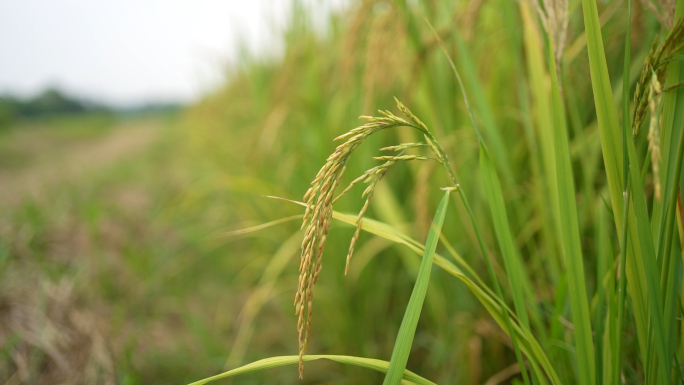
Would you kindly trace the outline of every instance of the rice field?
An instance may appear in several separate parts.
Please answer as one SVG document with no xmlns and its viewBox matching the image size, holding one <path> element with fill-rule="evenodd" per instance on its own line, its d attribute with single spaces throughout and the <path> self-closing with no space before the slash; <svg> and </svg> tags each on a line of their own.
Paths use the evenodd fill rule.
<svg viewBox="0 0 684 385">
<path fill-rule="evenodd" d="M 0 132 L 0 300 L 0 378 L 7 384 L 99 383 L 116 384 L 194 383 L 459 384 L 664 384 L 684 382 L 683 301 L 684 224 L 680 191 L 684 145 L 683 0 L 397 1 L 358 0 L 322 20 L 306 3 L 295 3 L 289 23 L 282 32 L 283 54 L 245 55 L 226 70 L 226 84 L 179 114 L 128 120 L 73 120 L 58 132 L 55 121 Z"/>
</svg>

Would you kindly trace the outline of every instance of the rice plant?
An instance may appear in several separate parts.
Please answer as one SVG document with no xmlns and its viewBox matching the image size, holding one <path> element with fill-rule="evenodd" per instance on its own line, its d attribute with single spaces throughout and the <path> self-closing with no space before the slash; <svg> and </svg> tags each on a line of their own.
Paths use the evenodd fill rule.
<svg viewBox="0 0 684 385">
<path fill-rule="evenodd" d="M 483 17 L 502 18 L 507 62 L 480 62 L 480 56 L 470 54 L 463 28 L 444 22 L 447 6 L 435 1 L 425 7 L 427 16 L 400 1 L 390 12 L 405 19 L 405 37 L 417 47 L 416 65 L 432 66 L 417 79 L 405 83 L 407 104 L 394 100 L 403 117 L 382 109 L 379 116 L 361 116 L 366 123 L 335 138 L 344 142 L 336 147 L 315 175 L 299 206 L 303 207 L 302 242 L 294 303 L 299 355 L 277 356 L 257 361 L 193 383 L 198 384 L 279 366 L 298 365 L 300 378 L 306 379 L 303 363 L 323 359 L 382 372 L 385 384 L 479 382 L 483 367 L 489 376 L 488 384 L 509 381 L 538 384 L 684 383 L 684 328 L 681 323 L 684 264 L 684 220 L 680 195 L 684 140 L 684 72 L 681 61 L 684 44 L 684 1 L 657 4 L 655 17 L 640 8 L 636 18 L 631 0 L 606 9 L 602 19 L 596 0 L 536 2 L 500 0 L 485 12 Z M 367 244 L 396 244 L 391 253 L 400 257 L 413 287 L 400 307 L 401 317 L 385 317 L 389 350 L 382 356 L 363 357 L 363 346 L 356 355 L 321 354 L 320 348 L 334 344 L 315 345 L 313 297 L 327 277 L 342 277 L 330 282 L 337 296 L 345 296 L 343 280 L 352 273 L 366 233 Z M 438 352 L 465 348 L 471 340 L 468 379 L 453 372 L 428 370 L 430 361 L 447 362 Z M 394 202 L 407 197 L 403 190 L 415 192 L 416 222 L 430 212 L 422 234 L 399 221 L 406 207 Z M 450 309 L 469 314 L 473 331 L 468 340 L 455 338 Z M 353 324 L 355 333 L 345 335 L 360 345 L 376 343 L 352 320 L 340 320 L 338 325 Z M 484 339 L 488 352 L 505 351 L 497 364 L 474 362 Z M 377 87 L 390 81 L 377 82 L 362 101 L 345 105 L 359 108 L 387 94 Z M 335 236 L 335 221 L 355 227 L 348 247 Z M 367 184 L 358 204 L 344 205 L 355 185 Z M 489 85 L 481 79 L 477 66 L 491 66 L 489 76 L 505 79 Z M 370 300 L 383 307 L 381 292 L 366 284 Z M 612 19 L 610 39 L 605 39 L 602 28 L 608 10 Z M 337 98 L 316 110 L 344 110 Z M 362 155 L 373 153 L 376 164 L 368 169 Z M 330 311 L 331 294 L 315 303 Z M 353 215 L 336 210 L 338 206 L 358 208 Z M 362 260 L 364 268 L 379 252 L 370 252 Z M 450 357 L 450 364 L 459 370 L 463 362 Z M 650 19 L 649 30 L 633 21 Z M 380 156 L 368 147 L 395 152 Z M 649 31 L 654 44 L 642 46 Z M 325 146 L 310 146 L 320 156 Z M 362 3 L 358 12 L 369 12 L 368 4 Z M 668 20 L 667 9 L 675 11 L 671 24 Z M 301 144 L 288 141 L 286 151 Z M 338 310 L 335 317 L 354 318 Z M 430 335 L 428 345 L 418 335 Z M 506 101 L 497 98 L 499 92 L 508 97 Z M 431 164 L 443 172 L 433 174 Z M 362 29 L 353 22 L 350 31 Z M 347 171 L 359 176 L 349 180 Z M 363 84 L 372 84 L 364 74 Z M 639 129 L 647 121 L 649 130 Z"/>
</svg>

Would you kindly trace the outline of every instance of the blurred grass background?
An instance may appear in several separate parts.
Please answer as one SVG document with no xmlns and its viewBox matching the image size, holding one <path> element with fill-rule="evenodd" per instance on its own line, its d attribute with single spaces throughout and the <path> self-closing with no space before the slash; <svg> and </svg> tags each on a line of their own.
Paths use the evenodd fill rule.
<svg viewBox="0 0 684 385">
<path fill-rule="evenodd" d="M 449 154 L 482 228 L 493 229 L 477 169 L 478 144 L 450 68 L 412 2 L 358 0 L 322 23 L 301 3 L 295 2 L 290 22 L 283 32 L 284 50 L 281 56 L 254 57 L 247 54 L 227 70 L 227 84 L 181 112 L 129 118 L 100 113 L 16 121 L 0 131 L 0 380 L 6 384 L 154 384 L 187 383 L 260 358 L 297 352 L 296 318 L 292 304 L 297 285 L 300 232 L 298 219 L 262 231 L 227 237 L 223 233 L 302 213 L 299 206 L 264 198 L 263 194 L 299 200 L 334 145 L 332 139 L 358 125 L 357 116 L 394 108 L 393 95 L 399 98 L 434 131 Z M 548 101 L 536 99 L 526 81 L 532 53 L 523 49 L 523 25 L 518 4 L 507 0 L 431 1 L 420 3 L 457 62 L 483 127 L 503 185 L 511 226 L 533 284 L 537 304 L 548 317 L 555 312 L 555 287 L 562 275 L 559 247 L 548 234 L 549 202 L 536 182 L 547 171 L 540 142 Z M 420 263 L 409 252 L 382 239 L 362 234 L 348 277 L 342 274 L 352 227 L 334 224 L 327 242 L 309 349 L 310 354 L 343 354 L 388 359 Z M 509 340 L 461 283 L 435 269 L 407 368 L 440 383 L 479 384 L 515 363 Z M 596 254 L 597 213 L 606 210 L 607 193 L 592 95 L 580 0 L 569 1 L 569 25 L 562 65 L 562 84 L 568 116 L 583 248 L 587 259 Z M 433 163 L 393 169 L 378 190 L 368 216 L 387 222 L 424 242 L 446 176 Z M 606 54 L 616 96 L 620 94 L 626 9 L 622 0 L 599 2 Z M 454 199 L 443 232 L 475 270 L 487 275 L 463 207 Z M 311 362 L 303 383 L 378 384 L 381 374 L 326 362 Z M 636 78 L 659 25 L 655 17 L 635 1 L 632 22 L 632 79 Z M 421 139 L 407 129 L 373 137 L 357 151 L 347 173 L 349 181 L 373 165 L 374 148 Z M 573 378 L 571 337 L 560 331 L 549 351 L 563 379 Z M 299 383 L 294 366 L 234 378 L 234 384 Z M 335 208 L 341 212 L 359 212 L 361 200 L 343 199 Z M 595 260 L 585 260 L 590 294 L 595 286 Z M 624 356 L 637 350 L 630 320 Z M 500 260 L 493 231 L 485 231 L 487 248 Z M 537 28 L 526 35 L 536 38 L 543 55 L 543 34 Z M 500 282 L 508 282 L 505 273 L 497 266 Z M 640 368 L 626 368 L 634 380 Z M 567 303 L 560 314 L 570 317 Z"/>
</svg>

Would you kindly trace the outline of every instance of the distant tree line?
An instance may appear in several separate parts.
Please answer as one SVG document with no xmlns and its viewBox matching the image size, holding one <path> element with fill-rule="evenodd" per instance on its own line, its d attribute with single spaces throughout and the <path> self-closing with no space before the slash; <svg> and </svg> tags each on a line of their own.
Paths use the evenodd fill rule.
<svg viewBox="0 0 684 385">
<path fill-rule="evenodd" d="M 30 98 L 22 98 L 11 95 L 0 95 L 0 129 L 7 127 L 18 120 L 66 115 L 74 115 L 90 113 L 116 114 L 121 117 L 133 117 L 151 114 L 155 115 L 172 113 L 180 110 L 184 105 L 177 103 L 152 102 L 145 104 L 116 108 L 86 100 L 74 98 L 55 88 L 48 88 L 37 96 Z"/>
<path fill-rule="evenodd" d="M 93 103 L 81 101 L 66 95 L 62 92 L 51 87 L 35 97 L 26 99 L 22 99 L 12 96 L 0 96 L 0 108 L 4 109 L 18 117 L 31 117 L 48 115 L 80 113 L 94 111 L 109 111 L 107 107 Z"/>
<path fill-rule="evenodd" d="M 98 104 L 89 102 L 85 102 L 66 95 L 62 92 L 53 88 L 49 88 L 37 96 L 30 98 L 20 98 L 9 95 L 0 95 L 0 127 L 5 126 L 19 119 L 58 115 L 73 114 L 78 114 L 88 112 L 108 112 L 112 111 L 108 107 Z"/>
</svg>

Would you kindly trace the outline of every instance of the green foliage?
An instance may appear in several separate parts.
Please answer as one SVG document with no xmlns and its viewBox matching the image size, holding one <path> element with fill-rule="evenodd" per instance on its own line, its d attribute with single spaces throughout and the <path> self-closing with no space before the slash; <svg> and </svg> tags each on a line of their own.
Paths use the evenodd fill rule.
<svg viewBox="0 0 684 385">
<path fill-rule="evenodd" d="M 457 258 L 454 265 L 435 253 L 435 263 L 449 273 L 447 277 L 432 274 L 415 336 L 402 339 L 403 354 L 417 373 L 430 373 L 434 382 L 485 381 L 514 363 L 519 349 L 530 368 L 530 378 L 517 366 L 507 374 L 531 383 L 614 383 L 623 378 L 628 382 L 668 383 L 677 379 L 682 350 L 677 323 L 681 291 L 680 240 L 677 236 L 678 157 L 682 115 L 677 107 L 679 59 L 656 65 L 671 87 L 652 88 L 662 95 L 645 114 L 653 114 L 660 143 L 645 134 L 626 140 L 625 132 L 632 130 L 633 90 L 648 87 L 638 73 L 648 69 L 650 45 L 639 44 L 660 34 L 677 53 L 682 47 L 668 31 L 676 22 L 662 26 L 644 9 L 632 14 L 617 5 L 585 0 L 576 2 L 519 3 L 518 13 L 508 4 L 468 8 L 468 3 L 426 2 L 420 6 L 429 22 L 424 24 L 419 10 L 401 1 L 394 6 L 363 2 L 332 18 L 333 29 L 322 40 L 309 35 L 306 11 L 300 9 L 290 35 L 281 63 L 255 61 L 241 68 L 225 90 L 200 104 L 195 113 L 242 102 L 242 121 L 225 130 L 207 127 L 212 143 L 221 134 L 263 149 L 248 168 L 244 160 L 221 151 L 228 175 L 273 182 L 278 187 L 262 193 L 295 198 L 329 151 L 326 143 L 349 126 L 355 112 L 367 113 L 370 106 L 384 107 L 395 94 L 430 128 L 432 142 L 441 144 L 449 173 L 433 174 L 436 166 L 409 164 L 406 171 L 396 170 L 372 188 L 382 192 L 370 205 L 341 200 L 335 206 L 361 215 L 332 214 L 366 231 L 420 252 L 424 249 L 402 233 L 424 238 L 430 228 L 429 208 L 436 203 L 436 187 L 459 183 L 454 216 L 447 215 L 442 232 L 443 246 Z M 325 260 L 315 292 L 334 294 L 335 304 L 318 299 L 320 311 L 343 315 L 307 340 L 308 348 L 333 353 L 350 350 L 359 356 L 387 357 L 398 315 L 356 308 L 362 302 L 402 309 L 377 281 L 393 286 L 402 281 L 406 299 L 406 277 L 424 271 L 400 249 L 388 247 L 376 238 L 361 237 L 349 269 L 354 277 L 369 276 L 368 281 L 354 280 L 352 290 L 340 271 L 342 247 L 334 226 L 326 237 Z M 471 326 L 455 330 L 452 314 L 466 314 L 471 324 L 492 319 L 510 338 L 503 361 L 476 359 L 497 350 L 497 342 Z M 354 150 L 366 155 L 381 142 L 416 143 L 415 133 L 395 130 Z M 343 165 L 354 176 L 369 168 L 361 155 Z M 281 166 L 290 155 L 297 172 L 282 180 Z M 324 47 L 333 54 L 311 60 L 317 47 Z M 355 330 L 349 339 L 335 339 L 336 330 Z M 386 333 L 358 319 L 371 319 L 389 329 Z M 615 87 L 610 75 L 623 73 L 624 85 Z M 662 161 L 651 155 L 654 148 L 662 153 Z M 658 183 L 663 183 L 663 201 L 659 200 Z M 626 104 L 622 112 L 615 102 L 621 98 Z M 486 268 L 490 281 L 478 278 Z M 466 285 L 453 284 L 449 275 Z M 353 273 L 357 262 L 363 273 Z M 213 145 L 204 140 L 199 149 Z M 258 136 L 249 127 L 261 128 Z M 626 126 L 619 125 L 621 112 Z"/>
<path fill-rule="evenodd" d="M 449 191 L 446 191 L 439 205 L 429 232 L 417 279 L 412 292 L 395 344 L 387 373 L 383 383 L 389 385 L 396 384 L 400 384 L 408 359 L 415 334 L 416 329 L 421 312 L 430 278 L 430 274 L 432 267 L 432 263 L 444 220 L 448 203 Z"/>
<path fill-rule="evenodd" d="M 218 375 L 199 381 L 195 382 L 189 385 L 203 385 L 209 382 L 245 373 L 298 363 L 300 356 L 285 356 L 281 357 L 273 357 L 254 362 Z M 303 356 L 304 361 L 311 361 L 321 359 L 326 359 L 345 364 L 353 365 L 374 370 L 385 373 L 390 366 L 389 362 L 379 360 L 349 356 L 321 355 Z M 430 385 L 434 385 L 434 383 L 415 374 L 405 369 L 400 378 L 412 384 Z"/>
<path fill-rule="evenodd" d="M 53 199 L 89 231 L 95 257 L 84 271 L 56 262 L 49 238 L 59 218 L 44 202 L 28 202 L 7 211 L 10 224 L 0 243 L 3 288 L 15 288 L 24 260 L 39 261 L 45 282 L 75 281 L 80 302 L 110 310 L 108 342 L 132 330 L 113 356 L 122 383 L 166 383 L 247 373 L 226 381 L 237 383 L 298 383 L 295 351 L 309 349 L 303 360 L 346 356 L 343 366 L 321 360 L 306 364 L 304 383 L 378 384 L 388 367 L 412 382 L 570 384 L 681 383 L 684 358 L 682 315 L 681 163 L 684 158 L 684 97 L 681 49 L 673 51 L 660 87 L 640 80 L 654 39 L 663 44 L 673 23 L 667 21 L 667 0 L 656 6 L 657 17 L 642 5 L 586 0 L 565 2 L 358 1 L 326 18 L 297 3 L 285 32 L 282 56 L 244 57 L 229 70 L 225 86 L 188 109 L 163 149 L 145 162 L 151 174 L 130 173 L 114 182 L 104 175 L 98 187 Z M 148 183 L 154 215 L 138 210 L 126 224 L 127 233 L 113 251 L 101 228 L 121 211 L 104 198 L 107 191 L 135 180 Z M 312 284 L 301 285 L 296 257 L 303 233 L 295 220 L 330 197 L 323 216 L 305 216 L 318 238 L 305 244 L 319 251 L 303 271 Z M 333 139 L 359 125 L 357 115 L 373 115 L 377 107 L 384 113 L 367 124 L 392 119 L 392 130 L 355 131 L 336 153 Z M 264 195 L 300 200 L 323 165 L 322 176 L 313 186 L 326 194 L 296 206 Z M 632 139 L 636 89 L 645 96 L 637 99 L 649 127 Z M 14 368 L 10 354 L 26 350 L 25 338 L 18 334 L 6 341 L 5 367 Z M 315 307 L 315 316 L 299 324 L 291 302 L 299 287 L 299 306 Z M 444 198 L 439 188 L 458 184 L 458 191 Z M 376 149 L 387 146 L 398 152 L 379 157 Z M 9 167 L 0 155 L 0 167 L 21 170 L 28 162 Z M 674 15 L 684 16 L 683 1 L 677 2 Z M 328 162 L 335 162 L 335 176 L 326 175 Z M 0 145 L 10 149 L 11 131 Z M 404 104 L 395 112 L 394 95 Z M 421 377 L 408 378 L 404 366 Z M 328 158 L 351 147 L 342 158 Z M 53 362 L 44 351 L 39 362 Z M 367 181 L 366 194 L 357 186 Z"/>
<path fill-rule="evenodd" d="M 0 96 L 0 112 L 3 119 L 0 123 L 4 122 L 9 123 L 11 119 L 45 116 L 72 114 L 77 114 L 87 112 L 104 112 L 108 110 L 101 106 L 82 102 L 66 95 L 57 89 L 49 88 L 33 98 L 22 99 L 11 96 Z"/>
</svg>

